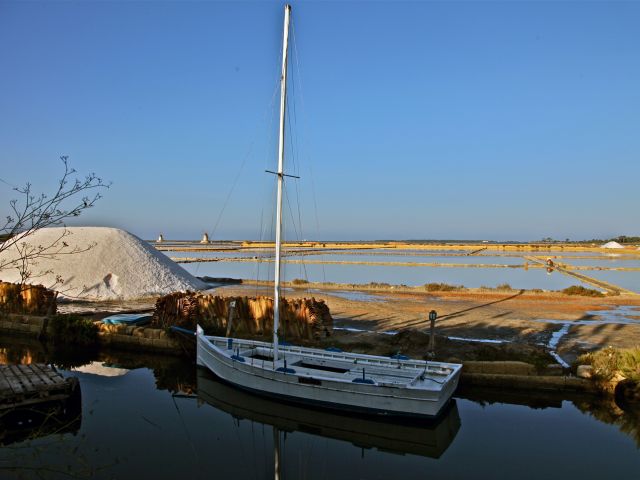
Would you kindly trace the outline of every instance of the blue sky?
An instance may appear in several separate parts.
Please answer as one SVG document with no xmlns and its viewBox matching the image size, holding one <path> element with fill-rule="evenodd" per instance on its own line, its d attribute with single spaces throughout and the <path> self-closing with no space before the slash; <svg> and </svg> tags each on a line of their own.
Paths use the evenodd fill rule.
<svg viewBox="0 0 640 480">
<path fill-rule="evenodd" d="M 640 179 L 640 2 L 504 2 L 442 2 L 293 2 L 295 45 L 291 70 L 289 169 L 303 176 L 296 184 L 289 180 L 287 218 L 298 217 L 296 201 L 301 205 L 302 232 L 287 227 L 286 238 L 357 239 L 444 238 L 522 240 L 547 237 L 575 239 L 639 234 Z M 114 183 L 97 206 L 78 220 L 82 224 L 118 226 L 144 237 L 197 238 L 205 231 L 224 239 L 268 237 L 274 179 L 263 171 L 276 168 L 276 109 L 272 106 L 279 73 L 283 7 L 282 2 L 0 2 L 0 178 L 17 186 L 29 180 L 41 191 L 50 190 L 60 169 L 58 156 L 66 154 L 79 172 L 94 172 Z M 0 183 L 0 203 L 7 206 L 11 189 Z M 229 201 L 219 222 L 220 213 L 231 190 Z"/>
</svg>

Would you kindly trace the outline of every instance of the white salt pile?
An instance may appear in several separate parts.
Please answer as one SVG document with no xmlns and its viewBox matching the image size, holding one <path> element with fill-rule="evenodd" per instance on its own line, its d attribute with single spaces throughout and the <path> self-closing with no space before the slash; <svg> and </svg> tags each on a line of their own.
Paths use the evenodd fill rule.
<svg viewBox="0 0 640 480">
<path fill-rule="evenodd" d="M 60 296 L 72 299 L 101 301 L 108 300 L 130 300 L 163 295 L 178 291 L 207 289 L 205 284 L 141 239 L 123 230 L 103 227 L 59 227 L 42 229 L 24 238 L 27 250 L 36 253 L 35 258 L 27 263 L 26 269 L 31 275 L 27 283 L 40 284 L 59 292 Z M 0 279 L 7 282 L 19 282 L 21 278 L 20 270 L 26 270 L 21 266 L 19 248 L 24 251 L 24 245 L 11 247 L 0 253 L 0 266 L 5 265 L 0 271 Z"/>
<path fill-rule="evenodd" d="M 620 243 L 613 241 L 611 241 L 602 245 L 601 244 L 601 248 L 615 249 L 621 249 L 626 248 L 619 244 Z"/>
</svg>

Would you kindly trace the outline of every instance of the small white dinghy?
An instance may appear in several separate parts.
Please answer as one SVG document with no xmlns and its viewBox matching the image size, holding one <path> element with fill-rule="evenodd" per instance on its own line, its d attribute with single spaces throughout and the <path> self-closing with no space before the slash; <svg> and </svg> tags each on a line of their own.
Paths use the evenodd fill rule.
<svg viewBox="0 0 640 480">
<path fill-rule="evenodd" d="M 197 327 L 197 363 L 231 384 L 262 395 L 284 398 L 291 401 L 336 409 L 394 416 L 437 416 L 450 399 L 457 386 L 462 366 L 458 364 L 392 358 L 289 346 L 279 346 L 278 337 L 280 290 L 282 215 L 282 195 L 284 178 L 290 176 L 283 172 L 288 40 L 291 7 L 287 5 L 285 9 L 281 87 L 278 171 L 274 172 L 277 176 L 277 193 L 274 290 L 274 320 L 273 343 L 204 335 L 202 328 Z"/>
</svg>

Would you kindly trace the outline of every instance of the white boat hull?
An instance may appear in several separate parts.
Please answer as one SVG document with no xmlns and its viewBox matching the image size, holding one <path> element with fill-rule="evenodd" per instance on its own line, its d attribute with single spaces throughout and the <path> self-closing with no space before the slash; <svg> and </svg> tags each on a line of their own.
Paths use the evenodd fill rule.
<svg viewBox="0 0 640 480">
<path fill-rule="evenodd" d="M 283 397 L 289 401 L 328 408 L 392 416 L 417 416 L 436 417 L 450 399 L 457 386 L 461 365 L 410 360 L 393 360 L 388 358 L 346 353 L 333 353 L 318 349 L 280 346 L 280 360 L 274 363 L 269 357 L 270 343 L 205 336 L 198 326 L 197 343 L 197 363 L 207 368 L 218 377 L 238 387 L 271 397 Z"/>
</svg>

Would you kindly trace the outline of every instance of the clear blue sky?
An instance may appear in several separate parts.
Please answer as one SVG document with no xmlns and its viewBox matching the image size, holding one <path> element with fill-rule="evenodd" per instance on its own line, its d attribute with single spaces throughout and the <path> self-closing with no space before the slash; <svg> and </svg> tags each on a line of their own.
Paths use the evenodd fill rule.
<svg viewBox="0 0 640 480">
<path fill-rule="evenodd" d="M 585 238 L 640 234 L 640 2 L 521 2 L 292 2 L 298 62 L 293 61 L 295 116 L 290 125 L 295 134 L 293 170 L 303 175 L 297 188 L 289 181 L 289 198 L 301 198 L 304 238 L 342 239 L 419 238 L 504 239 Z M 261 218 L 270 220 L 273 179 L 262 171 L 275 168 L 275 110 L 270 107 L 279 72 L 283 2 L 11 2 L 0 0 L 0 178 L 16 185 L 31 180 L 40 190 L 48 190 L 60 169 L 58 156 L 65 154 L 80 172 L 93 171 L 114 183 L 96 208 L 86 213 L 79 223 L 122 227 L 144 237 L 194 238 L 212 231 L 238 171 L 242 173 L 214 235 L 218 238 L 258 238 Z M 0 183 L 0 200 L 5 206 L 12 192 Z"/>
</svg>

